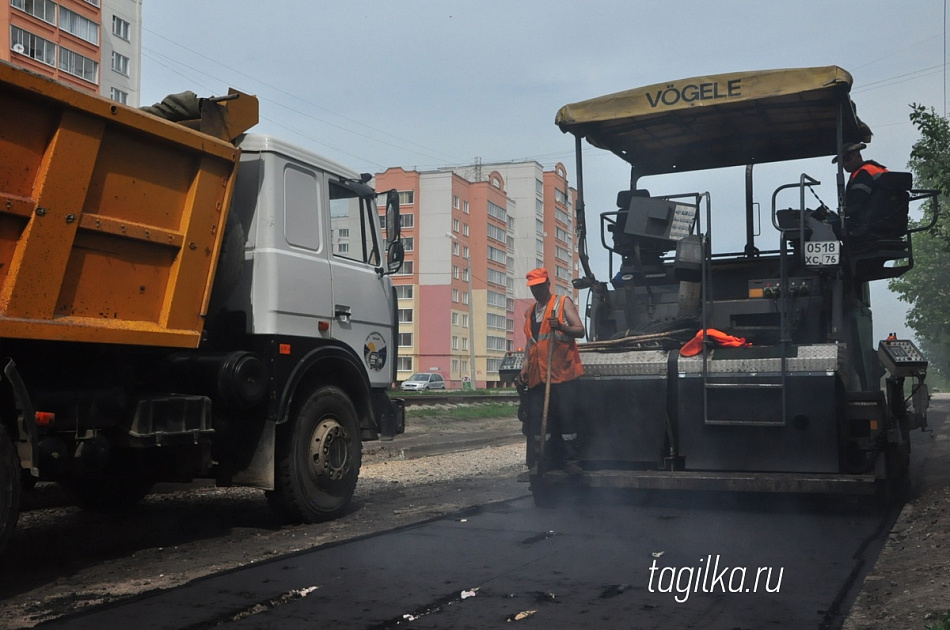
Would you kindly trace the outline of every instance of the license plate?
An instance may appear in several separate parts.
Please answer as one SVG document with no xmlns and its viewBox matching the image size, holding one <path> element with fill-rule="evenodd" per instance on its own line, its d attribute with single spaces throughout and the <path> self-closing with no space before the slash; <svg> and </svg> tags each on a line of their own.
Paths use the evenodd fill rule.
<svg viewBox="0 0 950 630">
<path fill-rule="evenodd" d="M 808 266 L 827 266 L 839 264 L 840 258 L 840 242 L 836 241 L 809 241 L 805 243 L 805 264 Z"/>
</svg>

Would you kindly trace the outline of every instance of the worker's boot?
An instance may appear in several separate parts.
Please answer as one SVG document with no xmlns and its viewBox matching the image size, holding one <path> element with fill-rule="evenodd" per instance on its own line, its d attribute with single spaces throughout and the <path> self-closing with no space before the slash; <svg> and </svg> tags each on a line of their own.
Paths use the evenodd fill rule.
<svg viewBox="0 0 950 630">
<path fill-rule="evenodd" d="M 583 472 L 579 462 L 579 458 L 576 446 L 573 440 L 563 441 L 563 470 L 569 474 L 579 474 Z"/>
</svg>

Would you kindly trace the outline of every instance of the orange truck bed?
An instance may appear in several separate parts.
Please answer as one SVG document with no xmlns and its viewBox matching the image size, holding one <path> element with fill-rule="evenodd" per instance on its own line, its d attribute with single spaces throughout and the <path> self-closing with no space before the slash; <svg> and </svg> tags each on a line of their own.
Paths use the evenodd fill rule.
<svg viewBox="0 0 950 630">
<path fill-rule="evenodd" d="M 199 343 L 237 169 L 239 150 L 230 142 L 60 84 L 0 62 L 0 225 L 0 337 L 194 348 Z M 257 99 L 251 99 L 256 123 Z"/>
</svg>

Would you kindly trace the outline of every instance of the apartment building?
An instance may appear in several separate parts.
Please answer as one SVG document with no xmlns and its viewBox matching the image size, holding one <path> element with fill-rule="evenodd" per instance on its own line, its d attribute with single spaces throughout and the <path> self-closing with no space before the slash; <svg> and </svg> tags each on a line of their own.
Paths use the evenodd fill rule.
<svg viewBox="0 0 950 630">
<path fill-rule="evenodd" d="M 141 29 L 142 0 L 6 0 L 0 7 L 0 60 L 17 65 L 80 89 L 99 94 L 123 104 L 138 106 L 140 93 Z"/>
<path fill-rule="evenodd" d="M 376 175 L 376 191 L 399 190 L 402 219 L 401 233 L 406 249 L 406 261 L 399 275 L 394 276 L 399 301 L 398 378 L 403 380 L 415 372 L 439 372 L 452 389 L 473 381 L 476 388 L 499 385 L 498 369 L 506 353 L 524 347 L 523 313 L 533 300 L 523 280 L 527 270 L 541 265 L 549 269 L 556 286 L 555 291 L 578 299 L 570 283 L 578 262 L 573 237 L 572 210 L 576 192 L 569 188 L 565 168 L 559 163 L 549 172 L 533 161 L 419 171 L 393 168 Z"/>
</svg>

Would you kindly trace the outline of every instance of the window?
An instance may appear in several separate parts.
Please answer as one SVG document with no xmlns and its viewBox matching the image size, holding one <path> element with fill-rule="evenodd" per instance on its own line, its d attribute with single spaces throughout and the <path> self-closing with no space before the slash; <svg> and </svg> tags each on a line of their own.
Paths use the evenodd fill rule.
<svg viewBox="0 0 950 630">
<path fill-rule="evenodd" d="M 413 320 L 413 310 L 411 309 L 399 308 L 397 314 L 399 323 L 411 323 Z"/>
<path fill-rule="evenodd" d="M 545 234 L 544 233 L 544 225 L 542 220 L 536 218 L 536 234 L 541 235 Z"/>
<path fill-rule="evenodd" d="M 453 265 L 452 270 L 452 274 L 454 279 L 459 279 L 461 274 L 460 267 L 456 265 Z"/>
<path fill-rule="evenodd" d="M 50 0 L 11 0 L 10 5 L 46 22 L 55 25 L 56 21 L 56 3 Z"/>
<path fill-rule="evenodd" d="M 371 218 L 376 214 L 374 199 L 360 197 L 357 193 L 349 188 L 331 181 L 329 185 L 331 241 L 333 254 L 341 257 L 375 266 L 379 264 L 381 259 L 375 233 L 374 223 Z M 401 276 L 413 273 L 410 261 L 405 261 L 400 271 Z"/>
<path fill-rule="evenodd" d="M 453 373 L 458 373 L 459 369 L 459 363 L 458 359 L 452 359 L 451 364 L 451 369 Z"/>
<path fill-rule="evenodd" d="M 555 267 L 556 273 L 556 277 L 562 279 L 571 280 L 571 273 L 567 268 L 556 265 Z"/>
<path fill-rule="evenodd" d="M 459 209 L 461 204 L 460 198 L 456 195 L 453 195 L 453 208 L 455 209 Z"/>
<path fill-rule="evenodd" d="M 17 27 L 11 25 L 11 48 L 13 52 L 24 55 L 50 66 L 54 66 L 56 46 L 55 44 Z"/>
<path fill-rule="evenodd" d="M 295 167 L 287 167 L 284 171 L 284 194 L 285 238 L 288 244 L 313 251 L 319 251 L 322 241 L 322 228 L 319 214 L 313 206 L 312 200 L 321 198 L 321 185 L 313 171 Z"/>
<path fill-rule="evenodd" d="M 123 40 L 130 41 L 130 23 L 117 16 L 113 16 L 112 21 L 112 33 Z"/>
<path fill-rule="evenodd" d="M 409 252 L 414 251 L 414 237 L 402 237 L 401 239 L 404 249 L 404 251 Z"/>
<path fill-rule="evenodd" d="M 486 348 L 489 350 L 505 351 L 507 345 L 505 337 L 487 336 L 486 339 Z"/>
<path fill-rule="evenodd" d="M 60 57 L 59 68 L 63 71 L 92 83 L 98 83 L 98 63 L 95 61 L 61 46 L 59 57 Z"/>
<path fill-rule="evenodd" d="M 463 304 L 469 304 L 469 293 L 464 291 L 461 295 Z"/>
<path fill-rule="evenodd" d="M 493 217 L 502 221 L 507 222 L 507 215 L 505 210 L 499 206 L 489 201 L 488 204 L 488 214 Z"/>
<path fill-rule="evenodd" d="M 409 205 L 414 204 L 414 193 L 413 189 L 408 191 L 402 191 L 398 192 L 400 205 Z"/>
<path fill-rule="evenodd" d="M 400 213 L 400 224 L 401 228 L 412 228 L 414 225 L 414 215 L 410 214 L 404 214 Z"/>
<path fill-rule="evenodd" d="M 470 205 L 468 201 L 464 201 L 463 204 L 463 213 L 468 214 L 470 213 Z"/>
<path fill-rule="evenodd" d="M 459 325 L 459 313 L 455 311 L 454 310 L 451 314 L 451 319 L 452 325 Z"/>
<path fill-rule="evenodd" d="M 402 265 L 400 269 L 395 275 L 412 275 L 414 272 L 414 261 L 410 260 L 405 260 Z"/>
<path fill-rule="evenodd" d="M 59 23 L 61 30 L 65 31 L 77 37 L 95 45 L 99 45 L 99 25 L 91 20 L 64 7 L 60 7 L 60 14 Z M 127 62 L 126 65 L 126 72 L 122 74 L 127 74 Z"/>
<path fill-rule="evenodd" d="M 468 328 L 469 324 L 469 318 L 468 314 L 463 313 L 461 316 L 461 326 L 464 328 Z"/>
<path fill-rule="evenodd" d="M 497 373 L 499 370 L 503 359 L 497 358 L 488 358 L 486 361 L 486 368 L 489 373 Z"/>
<path fill-rule="evenodd" d="M 569 244 L 571 243 L 571 234 L 559 227 L 556 227 L 556 233 L 555 235 L 557 239 Z"/>
<path fill-rule="evenodd" d="M 556 219 L 566 224 L 570 225 L 570 217 L 567 212 L 559 209 L 555 209 L 555 213 Z"/>
<path fill-rule="evenodd" d="M 459 220 L 457 219 L 452 219 L 452 231 L 455 232 L 459 232 L 460 224 Z"/>
<path fill-rule="evenodd" d="M 398 333 L 398 347 L 411 347 L 413 344 L 413 337 L 412 333 Z"/>
<path fill-rule="evenodd" d="M 466 260 L 470 258 L 470 252 L 469 247 L 470 246 L 467 245 L 463 246 L 463 256 Z"/>
<path fill-rule="evenodd" d="M 559 259 L 570 263 L 570 254 L 568 250 L 560 246 L 556 246 L 555 251 L 555 256 Z"/>
<path fill-rule="evenodd" d="M 118 102 L 122 104 L 128 104 L 128 93 L 115 87 L 110 87 L 110 96 L 111 100 Z"/>
<path fill-rule="evenodd" d="M 397 298 L 402 299 L 413 299 L 413 285 L 397 285 L 395 286 Z"/>
<path fill-rule="evenodd" d="M 541 195 L 543 194 L 543 181 L 539 179 L 536 179 L 536 194 Z"/>
<path fill-rule="evenodd" d="M 462 337 L 461 340 L 461 350 L 468 350 L 469 344 L 469 338 L 467 337 Z"/>
<path fill-rule="evenodd" d="M 539 256 L 543 256 L 544 248 L 544 242 L 541 240 L 536 240 L 536 252 Z"/>
<path fill-rule="evenodd" d="M 455 257 L 459 255 L 459 245 L 457 242 L 453 242 L 452 245 L 452 253 Z"/>
<path fill-rule="evenodd" d="M 487 313 L 487 325 L 489 328 L 501 330 L 506 330 L 506 318 L 500 315 L 492 313 Z"/>
<path fill-rule="evenodd" d="M 111 69 L 121 74 L 127 76 L 129 75 L 129 58 L 114 51 L 112 53 L 112 62 Z"/>
<path fill-rule="evenodd" d="M 462 234 L 465 236 L 469 236 L 469 226 L 467 223 L 463 224 L 462 225 Z"/>
<path fill-rule="evenodd" d="M 458 350 L 459 348 L 459 337 L 457 336 L 452 336 L 452 349 L 454 350 Z"/>
<path fill-rule="evenodd" d="M 506 255 L 504 251 L 488 245 L 488 259 L 505 265 L 506 259 Z"/>
<path fill-rule="evenodd" d="M 492 268 L 487 268 L 487 278 L 488 282 L 495 284 L 504 286 L 506 283 L 505 273 L 499 271 Z"/>
<path fill-rule="evenodd" d="M 498 307 L 505 308 L 506 304 L 506 298 L 504 294 L 495 291 L 489 290 L 486 292 L 487 297 L 487 301 L 488 305 Z"/>
<path fill-rule="evenodd" d="M 459 290 L 457 289 L 452 289 L 452 301 L 456 303 L 460 302 L 459 301 Z"/>
<path fill-rule="evenodd" d="M 413 372 L 413 362 L 411 356 L 397 356 L 397 370 L 400 371 Z"/>
<path fill-rule="evenodd" d="M 84 0 L 89 4 L 98 7 L 100 6 L 100 0 Z"/>
<path fill-rule="evenodd" d="M 501 242 L 506 242 L 506 235 L 505 230 L 493 224 L 489 223 L 487 225 L 487 235 L 488 237 Z"/>
</svg>

